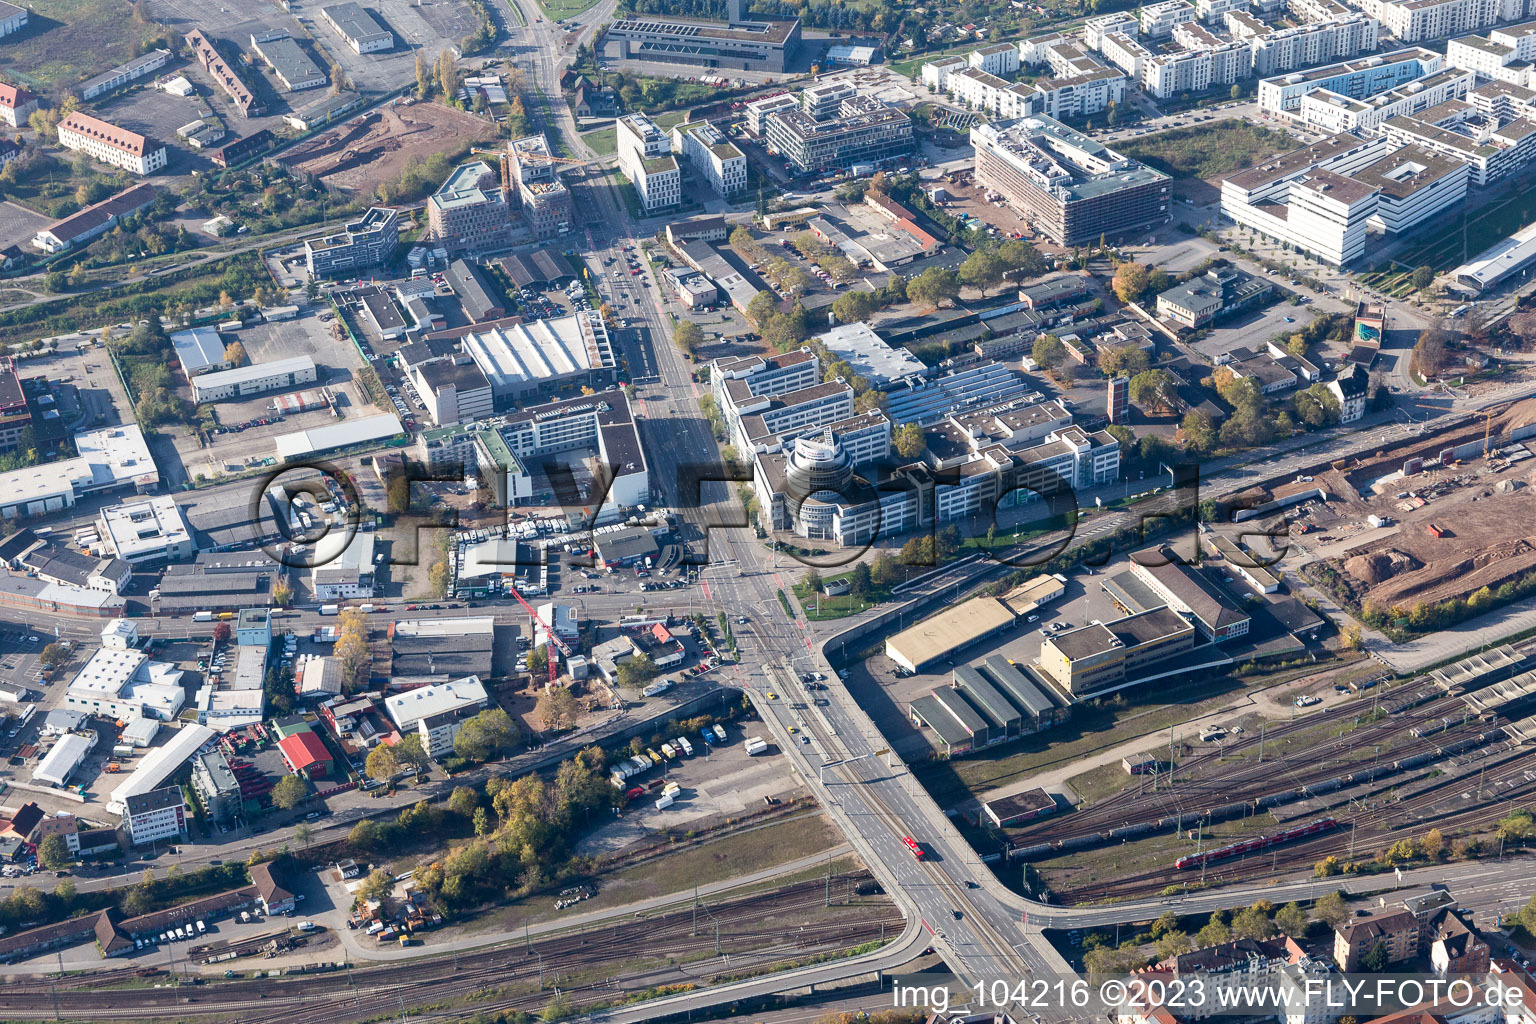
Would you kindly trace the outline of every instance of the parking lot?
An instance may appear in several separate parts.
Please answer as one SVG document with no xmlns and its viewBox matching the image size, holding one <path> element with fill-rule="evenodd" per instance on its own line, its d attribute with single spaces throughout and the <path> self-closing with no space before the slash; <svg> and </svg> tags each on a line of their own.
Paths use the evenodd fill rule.
<svg viewBox="0 0 1536 1024">
<path fill-rule="evenodd" d="M 737 816 L 764 807 L 767 800 L 783 800 L 801 793 L 805 787 L 775 746 L 770 745 L 766 754 L 751 756 L 744 751 L 744 741 L 754 723 L 725 723 L 728 742 L 706 747 L 697 732 L 687 737 L 695 754 L 675 759 L 630 780 L 630 786 L 644 788 L 644 794 L 633 798 L 621 817 L 589 834 L 578 846 L 578 854 L 597 855 L 630 846 L 657 830 L 698 828 L 708 819 Z M 675 780 L 682 788 L 671 807 L 659 810 L 655 807 L 662 785 Z"/>
<path fill-rule="evenodd" d="M 1282 333 L 1293 333 L 1299 331 L 1314 319 L 1314 312 L 1310 307 L 1293 305 L 1282 300 L 1260 309 L 1243 310 L 1218 321 L 1207 336 L 1194 343 L 1192 347 L 1204 355 L 1213 358 L 1228 353 L 1235 347 L 1246 347 L 1256 352 L 1264 351 L 1264 345 L 1271 336 Z"/>
<path fill-rule="evenodd" d="M 336 417 L 327 407 L 303 411 L 278 419 L 274 402 L 279 394 L 327 390 L 335 395 L 338 412 L 344 417 L 365 417 L 382 411 L 370 403 L 356 379 L 363 362 L 349 340 L 336 340 L 328 324 L 315 314 L 291 320 L 254 325 L 225 335 L 226 342 L 239 341 L 253 364 L 309 355 L 316 363 L 317 381 L 297 387 L 220 400 L 211 406 L 218 425 L 210 446 L 204 448 L 196 435 L 190 432 L 176 439 L 178 451 L 189 472 L 213 479 L 242 471 L 276 456 L 273 440 L 279 434 L 336 423 Z M 261 418 L 272 422 L 259 425 Z M 190 386 L 184 394 L 190 399 Z"/>
</svg>

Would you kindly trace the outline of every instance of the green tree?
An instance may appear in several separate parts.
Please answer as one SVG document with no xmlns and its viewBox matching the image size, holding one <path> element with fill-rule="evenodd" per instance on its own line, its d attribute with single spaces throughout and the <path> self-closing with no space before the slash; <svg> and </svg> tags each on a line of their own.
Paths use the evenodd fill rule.
<svg viewBox="0 0 1536 1024">
<path fill-rule="evenodd" d="M 683 320 L 678 322 L 674 330 L 674 342 L 680 350 L 691 356 L 695 354 L 696 350 L 704 341 L 703 331 L 692 321 Z"/>
<path fill-rule="evenodd" d="M 850 575 L 850 592 L 853 597 L 861 601 L 868 601 L 872 595 L 872 585 L 871 571 L 868 565 L 862 561 L 855 564 Z"/>
<path fill-rule="evenodd" d="M 1175 928 L 1165 932 L 1157 938 L 1156 944 L 1159 960 L 1167 960 L 1192 950 L 1193 944 L 1189 934 L 1179 929 Z"/>
<path fill-rule="evenodd" d="M 499 708 L 492 708 L 481 712 L 463 723 L 454 738 L 454 750 L 459 757 L 476 762 L 490 761 L 511 749 L 518 739 L 518 729 L 507 712 Z"/>
<path fill-rule="evenodd" d="M 456 786 L 452 791 L 447 802 L 448 809 L 454 813 L 463 817 L 470 817 L 479 806 L 480 802 L 479 793 L 473 788 L 469 786 Z"/>
<path fill-rule="evenodd" d="M 903 459 L 912 460 L 919 458 L 926 449 L 926 440 L 922 429 L 917 423 L 905 423 L 898 427 L 893 433 L 892 437 L 893 445 L 898 453 Z"/>
<path fill-rule="evenodd" d="M 547 732 L 555 732 L 574 727 L 579 711 L 576 700 L 568 688 L 558 686 L 545 690 L 538 699 L 536 711 L 543 729 Z M 626 665 L 644 655 L 634 655 L 623 664 Z"/>
<path fill-rule="evenodd" d="M 757 293 L 749 302 L 746 309 L 746 315 L 759 332 L 763 331 L 771 318 L 779 313 L 779 301 L 777 296 L 770 291 L 764 290 Z"/>
<path fill-rule="evenodd" d="M 1284 905 L 1275 913 L 1274 924 L 1280 933 L 1295 938 L 1299 938 L 1305 934 L 1309 925 L 1309 918 L 1305 910 L 1298 903 L 1292 902 Z"/>
<path fill-rule="evenodd" d="M 1170 910 L 1165 912 L 1152 922 L 1150 929 L 1150 933 L 1154 939 L 1179 928 L 1179 921 L 1178 916 Z"/>
<path fill-rule="evenodd" d="M 393 878 L 381 868 L 375 868 L 363 881 L 357 889 L 358 895 L 362 900 L 383 902 L 389 899 L 394 888 Z"/>
<path fill-rule="evenodd" d="M 44 647 L 40 655 L 40 660 L 44 667 L 51 669 L 57 667 L 68 659 L 68 649 L 58 642 L 51 642 Z"/>
<path fill-rule="evenodd" d="M 1065 347 L 1059 339 L 1052 335 L 1043 335 L 1034 341 L 1031 352 L 1034 362 L 1043 369 L 1049 369 L 1059 365 L 1066 359 L 1067 355 Z"/>
<path fill-rule="evenodd" d="M 803 583 L 809 592 L 813 594 L 821 592 L 824 585 L 823 579 L 819 571 L 814 567 L 807 570 L 802 580 Z"/>
<path fill-rule="evenodd" d="M 387 509 L 391 514 L 398 515 L 408 512 L 411 504 L 411 484 L 410 477 L 402 472 L 390 476 L 386 487 Z"/>
<path fill-rule="evenodd" d="M 1031 242 L 1020 239 L 1004 241 L 997 249 L 998 258 L 1004 263 L 1007 275 L 1012 278 L 1020 279 L 1038 276 L 1046 271 L 1047 265 L 1045 259 Z"/>
<path fill-rule="evenodd" d="M 1371 973 L 1380 973 L 1386 970 L 1391 961 L 1388 950 L 1384 942 L 1377 940 L 1361 958 L 1360 965 L 1362 970 Z"/>
<path fill-rule="evenodd" d="M 896 579 L 898 571 L 896 559 L 889 551 L 882 550 L 876 556 L 871 567 L 871 579 L 875 584 L 883 586 L 892 582 Z"/>
<path fill-rule="evenodd" d="M 628 658 L 619 665 L 616 675 L 618 686 L 630 689 L 641 689 L 660 672 L 653 661 L 646 654 L 640 653 Z"/>
<path fill-rule="evenodd" d="M 1181 427 L 1186 445 L 1196 453 L 1208 453 L 1214 449 L 1217 443 L 1217 432 L 1209 415 L 1199 411 L 1189 411 L 1182 420 Z"/>
<path fill-rule="evenodd" d="M 396 756 L 402 766 L 419 773 L 427 770 L 430 764 L 430 759 L 425 751 L 423 742 L 418 732 L 410 732 L 405 735 L 395 747 Z"/>
<path fill-rule="evenodd" d="M 1435 272 L 1432 266 L 1426 265 L 1420 265 L 1411 272 L 1410 283 L 1415 290 L 1422 292 L 1428 289 L 1435 279 Z"/>
<path fill-rule="evenodd" d="M 1349 918 L 1349 910 L 1343 895 L 1339 891 L 1325 894 L 1316 900 L 1313 910 L 1314 916 L 1335 930 Z"/>
<path fill-rule="evenodd" d="M 299 822 L 293 830 L 293 837 L 295 842 L 301 845 L 302 848 L 306 849 L 310 846 L 313 837 L 311 828 L 307 823 Z"/>
<path fill-rule="evenodd" d="M 1257 907 L 1249 907 L 1238 911 L 1233 917 L 1231 925 L 1232 932 L 1235 938 L 1266 939 L 1273 937 L 1277 930 L 1269 915 Z"/>
<path fill-rule="evenodd" d="M 279 779 L 271 791 L 272 802 L 280 809 L 289 810 L 296 806 L 308 796 L 308 786 L 305 780 L 297 774 L 288 774 Z"/>
<path fill-rule="evenodd" d="M 549 660 L 548 644 L 532 649 L 527 656 L 527 664 L 529 673 L 536 678 L 547 675 Z"/>
<path fill-rule="evenodd" d="M 1131 401 L 1145 408 L 1163 410 L 1171 410 L 1177 408 L 1177 378 L 1167 370 L 1155 369 L 1140 373 L 1130 379 L 1128 390 Z"/>
<path fill-rule="evenodd" d="M 910 301 L 926 308 L 936 308 L 957 298 L 959 293 L 959 279 L 955 272 L 937 267 L 931 267 L 920 274 L 907 285 L 907 296 Z"/>
<path fill-rule="evenodd" d="M 1222 944 L 1232 940 L 1232 930 L 1219 916 L 1213 916 L 1211 920 L 1196 934 L 1195 941 L 1197 948 L 1206 948 Z"/>
<path fill-rule="evenodd" d="M 962 282 L 981 291 L 984 295 L 1003 280 L 1007 268 L 1003 261 L 993 251 L 980 249 L 969 255 L 959 268 L 959 277 Z"/>
<path fill-rule="evenodd" d="M 877 309 L 877 300 L 872 293 L 861 290 L 852 290 L 839 295 L 831 305 L 831 311 L 838 321 L 845 324 L 865 321 Z"/>
<path fill-rule="evenodd" d="M 49 834 L 39 843 L 37 851 L 39 863 L 48 870 L 61 870 L 73 862 L 73 857 L 69 851 L 67 841 L 59 834 Z"/>
</svg>

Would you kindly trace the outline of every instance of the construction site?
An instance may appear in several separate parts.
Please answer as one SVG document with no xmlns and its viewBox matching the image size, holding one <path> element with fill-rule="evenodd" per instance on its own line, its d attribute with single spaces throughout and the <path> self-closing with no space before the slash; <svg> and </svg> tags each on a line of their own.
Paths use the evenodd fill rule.
<svg viewBox="0 0 1536 1024">
<path fill-rule="evenodd" d="M 1502 586 L 1536 570 L 1536 496 L 1530 488 L 1536 477 L 1536 400 L 1527 400 L 1464 417 L 1446 428 L 1409 437 L 1402 444 L 1317 468 L 1307 475 L 1245 493 L 1239 499 L 1256 504 L 1273 503 L 1289 527 L 1292 554 L 1304 556 L 1306 576 L 1358 613 L 1370 607 L 1400 619 L 1415 608 L 1460 599 L 1484 604 Z"/>
<path fill-rule="evenodd" d="M 411 159 L 420 160 L 433 153 L 454 154 L 496 136 L 496 126 L 484 118 L 435 103 L 421 103 L 405 98 L 342 123 L 287 151 L 281 158 L 283 164 L 296 172 L 312 176 L 336 191 L 366 194 L 399 177 Z"/>
</svg>

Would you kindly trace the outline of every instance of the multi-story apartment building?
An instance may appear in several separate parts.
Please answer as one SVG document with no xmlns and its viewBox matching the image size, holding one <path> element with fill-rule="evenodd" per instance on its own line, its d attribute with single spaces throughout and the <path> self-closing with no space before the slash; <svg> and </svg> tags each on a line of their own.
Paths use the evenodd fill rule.
<svg viewBox="0 0 1536 1024">
<path fill-rule="evenodd" d="M 487 251 L 509 247 L 514 240 L 513 222 L 507 190 L 498 186 L 496 171 L 482 159 L 460 165 L 426 202 L 430 236 L 453 254 Z"/>
<path fill-rule="evenodd" d="M 877 162 L 910 152 L 913 145 L 913 127 L 911 119 L 905 112 L 867 97 L 857 96 L 841 102 L 837 119 L 820 122 L 798 111 L 781 111 L 766 117 L 766 137 L 770 146 L 793 167 L 803 172 L 847 166 L 854 163 Z"/>
<path fill-rule="evenodd" d="M 77 110 L 67 115 L 57 126 L 59 143 L 66 148 L 83 152 L 95 159 L 139 175 L 150 175 L 167 165 L 167 151 L 164 145 L 147 137 L 120 127 Z"/>
<path fill-rule="evenodd" d="M 1410 43 L 1479 31 L 1503 21 L 1513 21 L 1528 16 L 1526 0 L 1363 0 L 1361 8 L 1378 17 L 1384 26 L 1401 42 Z"/>
<path fill-rule="evenodd" d="M 242 805 L 242 798 L 238 781 L 224 754 L 219 749 L 193 757 L 191 781 L 194 795 L 209 819 L 216 822 L 227 821 L 239 813 Z"/>
<path fill-rule="evenodd" d="M 1136 81 L 1142 81 L 1142 70 L 1144 63 L 1155 56 L 1152 50 L 1142 44 L 1136 36 L 1126 33 L 1109 33 L 1101 41 L 1100 51 L 1108 61 Z"/>
<path fill-rule="evenodd" d="M 1258 86 L 1258 98 L 1261 108 L 1271 113 L 1290 113 L 1298 110 L 1303 97 L 1317 89 L 1327 90 L 1352 99 L 1362 99 L 1392 90 L 1441 71 L 1445 65 L 1443 56 L 1425 48 L 1411 47 L 1370 57 L 1327 65 L 1302 72 L 1262 79 Z"/>
<path fill-rule="evenodd" d="M 421 738 L 428 757 L 441 758 L 452 752 L 453 740 L 464 719 L 472 716 L 488 705 L 488 696 L 479 678 L 473 675 L 446 683 L 421 687 L 386 697 L 384 703 L 388 713 L 402 733 L 416 732 Z"/>
<path fill-rule="evenodd" d="M 1273 75 L 1330 61 L 1335 61 L 1374 51 L 1378 45 L 1381 24 L 1375 19 L 1356 12 L 1335 20 L 1299 25 L 1283 29 L 1272 29 L 1249 39 L 1253 72 L 1260 76 Z M 1233 21 L 1240 27 L 1245 24 L 1240 18 Z"/>
<path fill-rule="evenodd" d="M 1115 152 L 1048 116 L 1035 115 L 1010 124 L 983 124 L 972 128 L 971 137 L 975 151 L 975 177 L 978 185 L 998 192 L 1015 209 L 1058 245 L 1082 245 L 1105 234 L 1118 235 L 1168 221 L 1170 214 L 1168 176 Z"/>
<path fill-rule="evenodd" d="M 121 824 L 132 845 L 138 846 L 186 834 L 186 809 L 180 788 L 173 785 L 145 793 L 128 795 Z"/>
<path fill-rule="evenodd" d="M 1363 99 L 1356 99 L 1325 89 L 1317 89 L 1303 96 L 1297 113 L 1302 121 L 1330 133 L 1372 131 L 1387 120 L 1400 116 L 1410 115 L 1468 96 L 1476 82 L 1476 73 L 1455 68 L 1446 68 L 1407 84 Z"/>
<path fill-rule="evenodd" d="M 1153 39 L 1165 39 L 1171 36 L 1174 28 L 1180 24 L 1197 20 L 1198 14 L 1196 7 L 1185 0 L 1161 0 L 1159 2 L 1141 7 L 1139 13 L 1139 27 L 1141 36 Z"/>
<path fill-rule="evenodd" d="M 0 360 L 0 452 L 14 451 L 18 446 L 22 431 L 31 425 L 31 416 L 27 404 L 26 396 L 16 370 L 14 359 L 8 356 Z"/>
<path fill-rule="evenodd" d="M 185 40 L 195 59 L 219 86 L 241 114 L 246 117 L 260 116 L 266 113 L 266 107 L 239 72 L 225 60 L 212 40 L 200 29 L 194 29 L 186 35 Z"/>
<path fill-rule="evenodd" d="M 1225 24 L 1225 15 L 1234 12 L 1248 12 L 1251 6 L 1251 0 L 1195 0 L 1198 19 L 1208 24 L 1220 26 Z"/>
<path fill-rule="evenodd" d="M 649 213 L 677 206 L 681 201 L 681 172 L 666 133 L 644 114 L 634 113 L 620 118 L 617 123 L 617 149 L 620 168 L 633 184 L 644 210 Z"/>
<path fill-rule="evenodd" d="M 1248 76 L 1251 71 L 1251 57 L 1248 47 L 1241 42 L 1221 40 L 1199 25 L 1191 22 L 1181 25 L 1174 30 L 1182 43 L 1197 47 L 1169 54 L 1157 54 L 1141 61 L 1141 80 L 1143 89 L 1151 96 L 1161 99 L 1171 98 L 1184 93 L 1200 92 L 1217 85 L 1230 85 Z"/>
<path fill-rule="evenodd" d="M 546 136 L 540 134 L 509 141 L 507 159 L 510 163 L 509 172 L 516 182 L 519 204 L 524 220 L 536 239 L 542 240 L 564 236 L 572 230 L 574 223 L 573 203 L 571 193 L 561 178 Z"/>
<path fill-rule="evenodd" d="M 1086 44 L 1092 49 L 1102 52 L 1103 42 L 1106 36 L 1114 34 L 1126 35 L 1135 38 L 1140 32 L 1137 16 L 1132 12 L 1126 11 L 1102 15 L 1088 19 L 1084 25 L 1083 34 Z"/>
<path fill-rule="evenodd" d="M 672 132 L 672 148 L 674 153 L 680 153 L 709 184 L 712 190 L 723 197 L 730 197 L 745 190 L 747 183 L 747 163 L 744 154 L 717 128 L 708 122 L 694 122 L 677 125 Z"/>
<path fill-rule="evenodd" d="M 1408 909 L 1389 909 L 1363 916 L 1351 917 L 1335 929 L 1334 958 L 1341 971 L 1352 972 L 1360 970 L 1361 960 L 1377 943 L 1381 943 L 1386 951 L 1388 963 L 1399 963 L 1415 956 L 1419 950 L 1419 923 Z"/>
<path fill-rule="evenodd" d="M 1414 115 L 1397 116 L 1381 123 L 1381 132 L 1395 145 L 1414 145 L 1467 163 L 1471 169 L 1471 186 L 1484 186 L 1503 178 L 1529 163 L 1536 154 L 1536 123 L 1523 116 L 1511 116 L 1494 95 L 1494 90 L 1501 92 L 1516 88 L 1501 82 L 1493 82 L 1474 90 L 1469 102 L 1444 103 Z"/>
<path fill-rule="evenodd" d="M 337 234 L 304 240 L 306 267 L 312 277 L 323 277 L 338 273 L 350 273 L 388 263 L 399 245 L 398 211 L 385 207 L 372 207 L 357 221 L 349 223 Z"/>
<path fill-rule="evenodd" d="M 1017 46 L 1009 43 L 999 43 L 980 48 L 970 53 L 967 58 L 971 66 L 998 76 L 1006 76 L 1018 72 L 1020 64 L 1020 54 Z"/>
</svg>

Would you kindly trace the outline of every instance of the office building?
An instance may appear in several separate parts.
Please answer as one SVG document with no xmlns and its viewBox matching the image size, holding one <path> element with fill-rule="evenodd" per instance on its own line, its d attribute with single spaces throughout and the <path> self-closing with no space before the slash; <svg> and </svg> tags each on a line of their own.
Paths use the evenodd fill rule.
<svg viewBox="0 0 1536 1024">
<path fill-rule="evenodd" d="M 573 208 L 571 194 L 559 175 L 555 157 L 550 151 L 546 136 L 542 133 L 508 142 L 509 169 L 517 183 L 519 206 L 525 223 L 536 239 L 549 239 L 567 235 L 573 227 Z"/>
<path fill-rule="evenodd" d="M 463 422 L 472 422 L 492 416 L 495 408 L 494 392 L 489 381 L 471 357 L 464 354 L 425 361 L 411 368 L 409 373 L 433 423 L 441 427 Z"/>
<path fill-rule="evenodd" d="M 1467 164 L 1470 169 L 1470 186 L 1486 186 L 1517 172 L 1536 156 L 1536 124 L 1522 116 L 1508 118 L 1482 111 L 1473 103 L 1452 102 L 1433 107 L 1417 115 L 1395 117 L 1382 123 L 1381 130 L 1392 144 L 1428 150 Z M 1516 88 L 1502 83 L 1488 83 L 1502 90 Z"/>
<path fill-rule="evenodd" d="M 77 95 L 84 101 L 90 101 L 125 87 L 135 81 L 153 73 L 166 65 L 172 56 L 168 49 L 156 49 L 141 55 L 126 63 L 94 77 L 76 87 Z"/>
<path fill-rule="evenodd" d="M 225 755 L 218 749 L 193 757 L 191 780 L 193 793 L 208 819 L 217 823 L 227 822 L 241 811 L 243 801 L 239 782 Z"/>
<path fill-rule="evenodd" d="M 766 356 L 753 355 L 718 359 L 711 364 L 711 384 L 717 405 L 723 410 L 728 402 L 735 403 L 751 396 L 771 396 L 812 386 L 820 380 L 820 363 L 818 357 L 807 348 Z"/>
<path fill-rule="evenodd" d="M 1257 278 L 1233 267 L 1228 266 L 1210 270 L 1203 274 L 1157 295 L 1156 306 L 1158 316 L 1190 329 L 1198 328 L 1224 315 L 1260 302 L 1273 293 L 1273 283 L 1266 278 Z"/>
<path fill-rule="evenodd" d="M 354 2 L 348 2 L 321 7 L 321 16 L 356 54 L 377 52 L 391 49 L 394 45 L 393 34 L 382 25 L 371 11 Z"/>
<path fill-rule="evenodd" d="M 145 136 L 127 130 L 77 110 L 68 114 L 57 125 L 59 143 L 65 148 L 82 152 L 97 160 L 142 176 L 154 173 L 167 165 L 167 152 L 164 145 Z"/>
<path fill-rule="evenodd" d="M 329 84 L 330 78 L 304 51 L 285 30 L 277 30 L 251 35 L 250 40 L 252 51 L 266 63 L 288 92 L 292 92 L 321 87 Z"/>
<path fill-rule="evenodd" d="M 441 187 L 429 197 L 426 204 L 430 237 L 453 254 L 489 251 L 509 247 L 515 239 L 510 205 L 506 191 L 499 186 L 496 171 L 484 160 L 474 160 L 457 167 Z"/>
<path fill-rule="evenodd" d="M 307 270 L 312 277 L 328 277 L 334 275 L 354 275 L 362 270 L 389 264 L 399 244 L 398 211 L 385 207 L 370 207 L 360 220 L 348 223 L 340 233 L 305 240 L 304 245 Z"/>
<path fill-rule="evenodd" d="M 636 14 L 617 18 L 603 32 L 600 47 L 603 56 L 615 60 L 652 61 L 669 64 L 683 64 L 706 68 L 747 70 L 782 74 L 800 45 L 801 27 L 798 18 L 752 22 L 733 18 L 727 23 L 655 15 Z"/>
<path fill-rule="evenodd" d="M 197 551 L 184 515 L 172 496 L 161 495 L 132 503 L 108 505 L 98 513 L 96 523 L 102 550 L 131 565 L 191 558 Z"/>
<path fill-rule="evenodd" d="M 970 133 L 975 150 L 975 178 L 978 186 L 998 192 L 1013 208 L 1056 244 L 1068 246 L 1093 243 L 1103 234 L 1114 236 L 1167 222 L 1171 216 L 1167 176 L 1110 149 L 1048 116 L 1036 115 L 1011 123 L 978 124 Z"/>
<path fill-rule="evenodd" d="M 800 108 L 800 102 L 792 92 L 779 92 L 749 101 L 745 107 L 747 127 L 753 134 L 760 137 L 766 132 L 768 115 Z"/>
<path fill-rule="evenodd" d="M 800 109 L 813 119 L 818 121 L 835 119 L 838 115 L 842 103 L 857 96 L 859 91 L 853 81 L 845 77 L 819 79 L 804 88 L 800 93 Z"/>
<path fill-rule="evenodd" d="M 420 737 L 429 757 L 440 758 L 452 752 L 453 739 L 464 718 L 473 716 L 488 705 L 488 696 L 478 677 L 471 675 L 454 681 L 421 687 L 386 697 L 384 703 L 388 714 L 403 734 L 415 731 Z"/>
<path fill-rule="evenodd" d="M 747 183 L 747 165 L 745 156 L 718 128 L 707 122 L 679 124 L 672 132 L 672 151 L 681 155 L 709 185 L 712 190 L 723 197 L 733 196 L 745 190 Z"/>
<path fill-rule="evenodd" d="M 291 358 L 249 365 L 232 369 L 197 375 L 190 380 L 193 399 L 198 404 L 254 394 L 316 382 L 317 374 L 313 359 L 308 356 L 297 356 Z"/>
<path fill-rule="evenodd" d="M 376 563 L 375 546 L 375 534 L 367 532 L 350 533 L 333 530 L 316 543 L 315 559 L 311 574 L 312 589 L 317 600 L 330 601 L 354 598 L 370 598 L 374 595 Z M 256 609 L 243 609 L 243 614 Z"/>
<path fill-rule="evenodd" d="M 1190 649 L 1195 643 L 1195 628 L 1169 608 L 1163 607 L 1140 612 L 1106 623 L 1096 623 L 1056 633 L 1042 641 L 1039 657 L 1039 668 L 1066 693 L 1078 697 L 1113 688 L 1145 674 L 1149 666 Z"/>
<path fill-rule="evenodd" d="M 768 115 L 765 125 L 767 141 L 792 167 L 801 172 L 847 167 L 856 163 L 876 163 L 910 152 L 913 145 L 912 119 L 903 111 L 864 96 L 855 96 L 841 102 L 837 119 L 818 121 L 799 111 L 787 110 Z"/>
<path fill-rule="evenodd" d="M 621 117 L 616 124 L 619 167 L 634 186 L 642 208 L 647 214 L 676 206 L 681 203 L 681 174 L 676 158 L 672 155 L 670 139 L 647 115 L 636 113 Z"/>
</svg>

